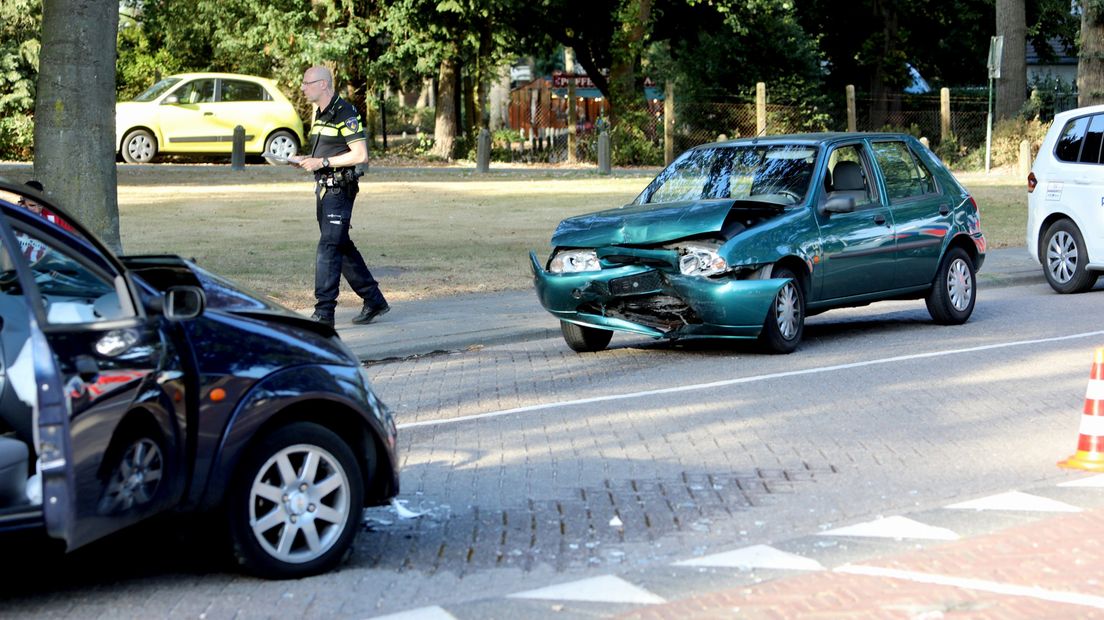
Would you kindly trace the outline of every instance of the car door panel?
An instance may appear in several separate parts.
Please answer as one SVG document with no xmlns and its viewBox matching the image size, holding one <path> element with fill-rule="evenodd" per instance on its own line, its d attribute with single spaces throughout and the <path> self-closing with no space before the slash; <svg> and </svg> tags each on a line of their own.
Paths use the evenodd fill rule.
<svg viewBox="0 0 1104 620">
<path fill-rule="evenodd" d="M 173 103 L 163 102 L 158 108 L 158 119 L 164 139 L 161 150 L 206 152 L 223 151 L 229 152 L 230 144 L 224 142 L 227 132 L 219 123 L 217 113 L 218 105 L 215 98 L 215 80 L 211 78 L 188 81 L 179 86 L 166 98 L 175 96 L 177 101 Z"/>
</svg>

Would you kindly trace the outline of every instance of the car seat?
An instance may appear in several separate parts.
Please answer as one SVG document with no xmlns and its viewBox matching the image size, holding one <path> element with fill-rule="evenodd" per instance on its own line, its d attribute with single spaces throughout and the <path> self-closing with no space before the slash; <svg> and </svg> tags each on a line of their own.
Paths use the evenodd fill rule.
<svg viewBox="0 0 1104 620">
<path fill-rule="evenodd" d="M 27 445 L 22 441 L 10 437 L 0 436 L 0 509 L 26 503 L 26 495 L 29 451 Z"/>
<path fill-rule="evenodd" d="M 867 202 L 869 196 L 861 164 L 853 161 L 839 161 L 835 166 L 832 172 L 833 182 L 829 197 L 848 196 L 853 198 L 856 204 Z"/>
</svg>

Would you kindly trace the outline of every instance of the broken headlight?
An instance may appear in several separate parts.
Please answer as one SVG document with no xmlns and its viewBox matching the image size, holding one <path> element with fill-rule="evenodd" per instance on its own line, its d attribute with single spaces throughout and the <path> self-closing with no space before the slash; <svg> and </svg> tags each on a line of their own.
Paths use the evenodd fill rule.
<svg viewBox="0 0 1104 620">
<path fill-rule="evenodd" d="M 698 276 L 714 276 L 725 272 L 729 269 L 726 260 L 717 253 L 717 246 L 711 244 L 691 243 L 684 243 L 677 246 L 680 253 L 679 262 L 680 272 L 685 275 Z"/>
<path fill-rule="evenodd" d="M 574 273 L 594 271 L 599 271 L 601 267 L 595 250 L 565 250 L 556 253 L 550 262 L 549 267 L 549 271 L 553 273 Z"/>
</svg>

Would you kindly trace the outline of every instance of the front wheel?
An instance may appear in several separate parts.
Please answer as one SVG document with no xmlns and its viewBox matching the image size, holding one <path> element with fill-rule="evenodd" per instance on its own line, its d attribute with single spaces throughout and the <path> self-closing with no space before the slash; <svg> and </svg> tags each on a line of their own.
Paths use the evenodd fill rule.
<svg viewBox="0 0 1104 620">
<path fill-rule="evenodd" d="M 611 340 L 613 334 L 612 330 L 608 330 L 588 327 L 561 320 L 561 330 L 565 341 L 570 348 L 577 352 L 593 352 L 600 351 L 606 348 Z"/>
<path fill-rule="evenodd" d="M 1099 274 L 1087 270 L 1088 257 L 1083 238 L 1077 226 L 1069 220 L 1060 220 L 1051 225 L 1047 230 L 1044 237 L 1044 252 L 1043 259 L 1045 276 L 1049 284 L 1056 292 L 1064 294 L 1085 292 L 1091 289 L 1097 281 Z"/>
<path fill-rule="evenodd" d="M 793 271 L 787 268 L 781 268 L 774 271 L 771 278 L 786 278 L 790 279 L 777 293 L 772 303 L 760 335 L 760 342 L 768 352 L 787 354 L 793 352 L 797 347 L 803 335 L 805 312 L 805 300 L 801 282 Z"/>
<path fill-rule="evenodd" d="M 136 129 L 131 131 L 124 137 L 121 150 L 122 157 L 128 163 L 147 163 L 151 162 L 158 152 L 158 147 L 156 138 L 148 131 L 144 129 Z"/>
<path fill-rule="evenodd" d="M 925 301 L 932 319 L 938 324 L 955 325 L 965 323 L 972 314 L 976 298 L 976 275 L 974 264 L 962 248 L 951 248 L 945 255 L 940 264 L 939 270 Z"/>
<path fill-rule="evenodd" d="M 259 576 L 279 579 L 296 578 L 323 573 L 338 564 L 352 543 L 359 528 L 364 489 L 362 472 L 349 445 L 332 431 L 312 423 L 299 422 L 280 428 L 262 440 L 249 454 L 238 471 L 228 498 L 229 523 L 236 559 L 247 571 Z"/>
<path fill-rule="evenodd" d="M 264 155 L 271 155 L 285 159 L 298 154 L 299 147 L 297 138 L 290 132 L 281 130 L 273 133 L 266 141 L 264 149 Z M 278 165 L 279 161 L 267 160 L 269 164 Z"/>
</svg>

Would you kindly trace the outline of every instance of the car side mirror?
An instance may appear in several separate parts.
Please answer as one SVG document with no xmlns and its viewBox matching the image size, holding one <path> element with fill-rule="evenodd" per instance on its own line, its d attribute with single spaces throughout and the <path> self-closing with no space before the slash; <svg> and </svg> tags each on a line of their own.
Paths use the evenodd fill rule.
<svg viewBox="0 0 1104 620">
<path fill-rule="evenodd" d="M 168 289 L 163 296 L 162 306 L 164 315 L 167 319 L 175 321 L 193 319 L 201 315 L 205 308 L 205 294 L 201 288 L 194 286 L 176 286 Z"/>
<path fill-rule="evenodd" d="M 853 196 L 834 196 L 828 198 L 821 209 L 822 214 L 841 213 L 849 213 L 855 211 L 855 200 Z"/>
<path fill-rule="evenodd" d="M 179 103 L 179 99 L 177 95 L 169 95 L 162 101 L 161 105 L 171 105 Z"/>
</svg>

